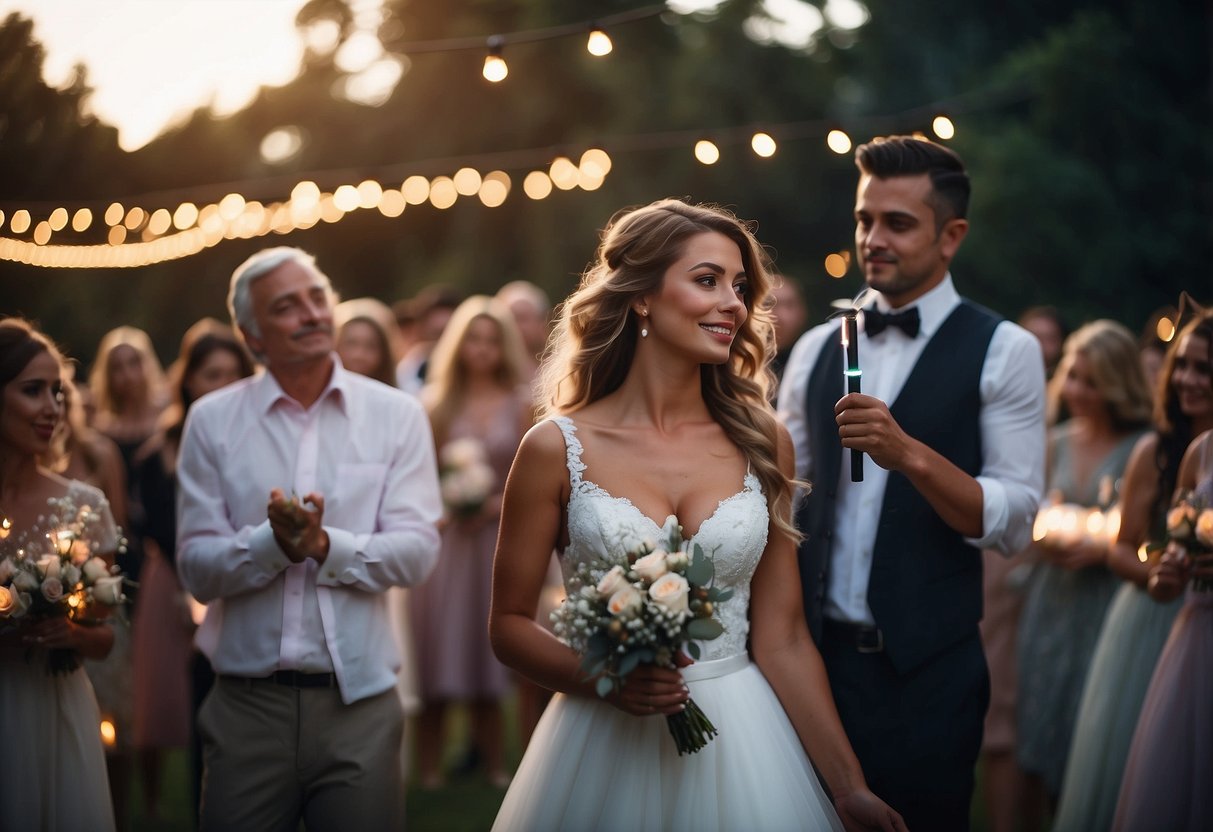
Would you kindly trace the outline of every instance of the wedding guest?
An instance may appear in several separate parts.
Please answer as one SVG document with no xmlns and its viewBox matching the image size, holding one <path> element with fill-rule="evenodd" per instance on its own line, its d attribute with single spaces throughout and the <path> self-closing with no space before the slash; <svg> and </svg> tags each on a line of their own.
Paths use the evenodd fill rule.
<svg viewBox="0 0 1213 832">
<path fill-rule="evenodd" d="M 162 797 L 161 778 L 167 749 L 183 749 L 190 745 L 194 716 L 192 684 L 194 655 L 191 642 L 194 627 L 187 600 L 176 575 L 176 473 L 184 422 L 192 404 L 203 396 L 253 374 L 253 361 L 229 328 L 213 318 L 204 318 L 191 326 L 182 339 L 180 353 L 169 372 L 172 401 L 162 417 L 160 429 L 142 447 L 135 456 L 134 492 L 142 508 L 141 534 L 145 561 L 141 581 L 143 593 L 132 625 L 133 681 L 133 744 L 138 758 L 144 818 L 157 819 Z M 194 783 L 201 782 L 200 756 L 195 762 Z"/>
<path fill-rule="evenodd" d="M 788 359 L 795 344 L 805 330 L 807 322 L 807 311 L 800 288 L 796 280 L 787 275 L 777 276 L 772 295 L 773 302 L 772 311 L 776 350 L 771 362 L 771 369 L 777 379 L 781 378 Z"/>
<path fill-rule="evenodd" d="M 0 713 L 4 718 L 5 753 L 0 754 L 0 804 L 5 830 L 115 830 L 100 731 L 100 712 L 86 673 L 78 665 L 68 672 L 54 672 L 47 666 L 51 655 L 104 658 L 112 645 L 112 631 L 103 620 L 105 607 L 90 608 L 79 622 L 65 617 L 16 616 L 15 607 L 23 601 L 6 587 L 4 593 L 6 627 L 0 633 Z M 120 541 L 105 497 L 97 488 L 54 474 L 42 465 L 50 452 L 56 426 L 63 417 L 62 388 L 65 372 L 62 356 L 48 338 L 17 318 L 0 319 L 0 515 L 10 524 L 0 536 L 0 562 L 44 544 L 46 535 L 57 530 L 53 516 L 74 516 L 87 505 L 93 509 L 80 536 L 93 553 L 111 562 Z"/>
<path fill-rule="evenodd" d="M 546 347 L 550 328 L 551 303 L 546 293 L 533 283 L 523 280 L 514 280 L 503 285 L 494 296 L 497 302 L 510 312 L 522 338 L 530 361 L 532 374 L 536 369 Z"/>
<path fill-rule="evenodd" d="M 65 380 L 63 387 L 63 402 L 64 418 L 60 420 L 48 460 L 51 469 L 67 478 L 84 482 L 100 489 L 106 496 L 116 523 L 121 527 L 129 525 L 127 506 L 127 478 L 120 451 L 115 442 L 92 427 L 87 416 L 89 393 L 87 383 Z"/>
<path fill-rule="evenodd" d="M 336 350 L 344 369 L 377 380 L 392 387 L 396 386 L 396 366 L 401 356 L 395 318 L 388 307 L 374 298 L 366 297 L 343 301 L 334 308 L 334 322 L 336 329 Z"/>
<path fill-rule="evenodd" d="M 336 351 L 344 369 L 379 381 L 392 387 L 396 385 L 396 368 L 400 355 L 399 340 L 392 311 L 378 300 L 367 297 L 342 302 L 333 309 L 336 328 Z M 409 610 L 411 589 L 393 586 L 388 592 L 388 605 L 392 631 L 399 643 L 400 655 L 397 688 L 406 719 L 401 744 L 401 772 L 402 784 L 408 781 L 411 769 L 413 740 L 412 717 L 420 711 L 421 701 L 416 667 L 415 642 Z"/>
<path fill-rule="evenodd" d="M 163 370 L 146 332 L 130 326 L 122 326 L 109 331 L 100 341 L 89 378 L 89 385 L 96 402 L 95 428 L 116 442 L 122 454 L 129 485 L 134 458 L 141 445 L 155 432 L 160 415 L 166 403 L 166 394 Z"/>
<path fill-rule="evenodd" d="M 397 386 L 406 392 L 419 393 L 427 378 L 428 358 L 454 311 L 463 299 L 463 295 L 457 290 L 442 284 L 432 284 L 422 289 L 412 301 L 413 313 L 416 320 L 416 336 L 399 362 L 397 369 Z"/>
<path fill-rule="evenodd" d="M 990 832 L 1013 832 L 1018 829 L 1023 803 L 1024 777 L 1016 759 L 1016 708 L 1018 683 L 1017 634 L 1022 610 L 1026 577 L 1031 571 L 1024 551 L 1008 557 L 987 548 L 983 553 L 983 614 L 979 629 L 989 669 L 991 697 L 984 724 L 979 764 L 982 770 L 983 798 L 986 819 Z M 1052 307 L 1034 307 L 1021 314 L 1019 323 L 1035 335 L 1040 343 L 1047 375 L 1051 375 L 1060 356 L 1064 329 L 1062 319 Z"/>
<path fill-rule="evenodd" d="M 1065 320 L 1057 309 L 1051 306 L 1034 306 L 1022 312 L 1017 322 L 1036 337 L 1040 344 L 1046 370 L 1046 376 L 1051 377 L 1056 369 L 1061 358 L 1063 345 L 1070 332 Z"/>
<path fill-rule="evenodd" d="M 540 722 L 494 824 L 495 830 L 774 830 L 906 829 L 899 815 L 871 793 L 836 715 L 821 662 L 805 624 L 796 572 L 791 443 L 769 406 L 770 278 L 763 252 L 745 224 L 723 209 L 664 200 L 615 215 L 577 291 L 565 301 L 543 374 L 544 421 L 527 433 L 508 478 L 496 559 L 490 629 L 497 655 L 520 672 L 557 692 Z M 568 587 L 591 586 L 635 545 L 662 533 L 655 519 L 670 516 L 703 551 L 713 553 L 716 586 L 736 593 L 716 608 L 725 630 L 679 669 L 650 662 L 639 665 L 611 695 L 600 698 L 578 655 L 533 620 L 552 548 L 559 548 Z M 681 756 L 664 718 L 683 712 L 692 697 L 720 734 L 689 757 Z M 813 765 L 832 793 L 826 796 Z"/>
<path fill-rule="evenodd" d="M 844 359 L 837 322 L 810 329 L 793 350 L 780 387 L 779 408 L 796 444 L 797 475 L 815 484 L 796 518 L 805 538 L 799 553 L 805 607 L 848 736 L 872 788 L 903 814 L 910 829 L 967 829 L 974 773 L 989 696 L 988 677 L 978 629 L 982 597 L 982 548 L 1013 555 L 1027 545 L 1042 486 L 1044 446 L 1044 384 L 1040 346 L 1027 331 L 960 297 L 948 269 L 968 230 L 969 178 L 958 155 L 941 145 L 911 137 L 890 137 L 859 146 L 855 155 L 860 175 L 855 202 L 856 248 L 870 296 L 857 342 L 864 392 L 843 395 Z M 863 481 L 853 481 L 843 448 L 863 453 Z"/>
<path fill-rule="evenodd" d="M 1186 552 L 1172 544 L 1152 568 L 1147 587 L 1152 597 L 1164 603 L 1183 595 L 1183 605 L 1175 620 L 1151 678 L 1130 746 L 1112 828 L 1118 832 L 1132 832 L 1139 829 L 1207 830 L 1213 806 L 1208 785 L 1213 774 L 1213 724 L 1209 703 L 1213 688 L 1213 555 L 1209 555 L 1210 528 L 1203 527 L 1204 553 Z M 1188 410 L 1213 411 L 1213 310 L 1197 309 L 1198 317 L 1181 330 L 1174 358 L 1175 383 L 1180 401 Z M 1193 503 L 1213 507 L 1213 433 L 1206 431 L 1194 440 L 1180 463 L 1176 495 L 1193 492 Z"/>
<path fill-rule="evenodd" d="M 1029 825 L 1036 821 L 1034 813 L 1042 804 L 1051 812 L 1059 795 L 1082 690 L 1107 609 L 1120 582 L 1106 565 L 1111 542 L 1106 532 L 1086 533 L 1085 518 L 1081 530 L 1052 532 L 1036 540 L 1032 549 L 1033 565 L 1020 624 L 1017 759 L 1026 776 L 1025 790 Z M 1049 467 L 1047 483 L 1049 502 L 1104 512 L 1113 505 L 1129 456 L 1150 421 L 1151 403 L 1138 360 L 1136 342 L 1129 330 L 1113 321 L 1101 320 L 1083 326 L 1066 340 L 1061 361 L 1049 387 Z"/>
<path fill-rule="evenodd" d="M 470 702 L 472 740 L 492 785 L 503 788 L 509 781 L 504 759 L 501 700 L 507 691 L 509 673 L 493 654 L 485 625 L 489 611 L 493 559 L 505 480 L 522 436 L 533 422 L 526 347 L 509 311 L 486 296 L 474 296 L 461 303 L 431 354 L 429 381 L 422 393 L 443 467 L 444 495 L 448 497 L 438 564 L 426 582 L 415 589 L 411 606 L 423 709 L 419 724 L 418 763 L 422 788 L 436 788 L 444 782 L 441 760 L 444 736 L 443 721 L 447 706 L 454 702 Z M 483 490 L 461 505 L 450 498 L 458 471 L 451 468 L 457 448 L 475 448 L 489 468 L 484 470 Z"/>
<path fill-rule="evenodd" d="M 1213 396 L 1201 395 L 1203 376 L 1194 371 L 1213 343 L 1213 316 L 1195 319 L 1173 340 L 1163 366 L 1154 404 L 1154 430 L 1139 439 L 1128 462 L 1120 491 L 1120 525 L 1117 540 L 1109 553 L 1108 566 L 1124 580 L 1108 610 L 1083 691 L 1053 830 L 1060 832 L 1084 832 L 1110 829 L 1130 744 L 1150 679 L 1182 600 L 1158 603 L 1146 591 L 1150 570 L 1158 555 L 1148 553 L 1165 539 L 1165 516 L 1177 483 L 1180 460 L 1195 435 L 1213 428 Z"/>
<path fill-rule="evenodd" d="M 195 402 L 187 419 L 178 462 L 178 570 L 184 587 L 209 608 L 196 638 L 219 676 L 198 717 L 205 747 L 200 829 L 293 829 L 301 820 L 311 829 L 392 829 L 400 827 L 400 747 L 403 717 L 395 686 L 400 653 L 390 633 L 385 593 L 389 587 L 418 583 L 431 571 L 437 553 L 440 506 L 432 441 L 423 410 L 413 398 L 345 370 L 334 356 L 331 284 L 309 255 L 295 248 L 264 249 L 241 264 L 232 275 L 228 303 L 234 324 L 266 370 Z"/>
</svg>

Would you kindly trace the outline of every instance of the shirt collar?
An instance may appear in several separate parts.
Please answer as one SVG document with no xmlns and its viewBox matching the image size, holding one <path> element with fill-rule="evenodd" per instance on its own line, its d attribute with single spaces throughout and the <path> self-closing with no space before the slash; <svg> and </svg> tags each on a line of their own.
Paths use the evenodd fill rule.
<svg viewBox="0 0 1213 832">
<path fill-rule="evenodd" d="M 920 337 L 929 338 L 933 335 L 960 301 L 960 297 L 955 288 L 949 271 L 941 282 L 919 298 L 903 307 L 894 310 L 884 296 L 879 292 L 873 290 L 872 294 L 878 310 L 886 313 L 891 311 L 902 312 L 914 307 L 918 307 L 920 318 Z"/>
<path fill-rule="evenodd" d="M 349 371 L 345 370 L 336 352 L 331 353 L 333 368 L 328 384 L 321 393 L 313 407 L 332 396 L 343 413 L 348 416 L 348 404 L 351 383 Z M 297 402 L 284 392 L 274 375 L 267 370 L 263 370 L 260 374 L 255 393 L 255 402 L 259 413 L 267 414 L 280 403 L 293 403 L 298 406 Z"/>
</svg>

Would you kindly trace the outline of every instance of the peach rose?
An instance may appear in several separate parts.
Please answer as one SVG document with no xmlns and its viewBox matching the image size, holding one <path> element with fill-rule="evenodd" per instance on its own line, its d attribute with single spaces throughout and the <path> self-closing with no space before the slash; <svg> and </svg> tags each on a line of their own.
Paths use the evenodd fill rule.
<svg viewBox="0 0 1213 832">
<path fill-rule="evenodd" d="M 626 575 L 621 566 L 616 565 L 604 575 L 597 585 L 596 590 L 600 598 L 609 599 L 620 589 L 627 584 Z"/>
<path fill-rule="evenodd" d="M 684 611 L 688 608 L 688 601 L 689 585 L 684 577 L 675 573 L 668 573 L 653 583 L 649 590 L 649 594 L 653 601 L 675 614 Z"/>
<path fill-rule="evenodd" d="M 639 608 L 642 603 L 642 598 L 639 592 L 629 584 L 621 588 L 612 595 L 608 602 L 608 609 L 613 616 L 620 617 L 627 613 Z"/>
<path fill-rule="evenodd" d="M 639 559 L 633 564 L 633 570 L 643 579 L 651 583 L 667 573 L 669 569 L 666 562 L 668 555 L 666 551 L 659 549 Z"/>
</svg>

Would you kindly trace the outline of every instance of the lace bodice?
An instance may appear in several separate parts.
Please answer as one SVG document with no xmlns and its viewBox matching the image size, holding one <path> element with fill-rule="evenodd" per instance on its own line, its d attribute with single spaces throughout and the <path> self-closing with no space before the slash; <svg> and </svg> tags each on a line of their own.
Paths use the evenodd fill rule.
<svg viewBox="0 0 1213 832">
<path fill-rule="evenodd" d="M 766 546 L 768 527 L 767 503 L 757 477 L 747 471 L 741 491 L 721 501 L 691 540 L 701 546 L 714 559 L 717 587 L 734 589 L 734 596 L 719 606 L 717 616 L 726 631 L 714 640 L 700 643 L 702 661 L 724 658 L 745 652 L 749 628 L 750 581 Z M 582 446 L 576 435 L 576 426 L 567 416 L 552 419 L 564 436 L 571 488 L 567 512 L 569 542 L 561 561 L 566 589 L 580 564 L 619 556 L 640 541 L 658 539 L 661 529 L 660 523 L 644 514 L 626 498 L 612 495 L 596 484 L 583 478 Z"/>
<path fill-rule="evenodd" d="M 24 529 L 12 529 L 8 535 L 0 539 L 0 558 L 10 556 L 36 558 L 54 552 L 53 545 L 47 536 L 59 532 L 71 530 L 89 551 L 96 554 L 112 554 L 119 546 L 119 535 L 106 499 L 100 490 L 83 482 L 72 480 L 64 497 L 48 499 L 46 513 L 38 517 L 33 527 Z"/>
</svg>

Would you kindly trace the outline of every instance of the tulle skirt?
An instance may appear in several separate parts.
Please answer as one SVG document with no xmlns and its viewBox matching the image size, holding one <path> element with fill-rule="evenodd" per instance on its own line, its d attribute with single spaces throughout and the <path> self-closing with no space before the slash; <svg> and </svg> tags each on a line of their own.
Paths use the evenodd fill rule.
<svg viewBox="0 0 1213 832">
<path fill-rule="evenodd" d="M 1151 681 L 1132 741 L 1112 829 L 1118 832 L 1137 832 L 1141 830 L 1165 830 L 1175 832 L 1213 829 L 1213 592 L 1189 592 L 1184 606 L 1178 614 Z"/>
<path fill-rule="evenodd" d="M 1061 797 L 1052 832 L 1106 832 L 1112 822 L 1129 748 L 1150 680 L 1176 616 L 1183 603 L 1181 598 L 1167 604 L 1158 603 L 1134 583 L 1125 583 L 1110 605 L 1085 685 L 1063 783 Z"/>
<path fill-rule="evenodd" d="M 21 658 L 0 658 L 0 712 L 4 726 L 4 751 L 0 756 L 0 829 L 52 832 L 98 832 L 115 829 L 105 759 L 100 737 L 100 714 L 89 679 L 82 668 L 59 676 L 45 671 L 45 652 L 35 651 L 28 662 Z"/>
<path fill-rule="evenodd" d="M 679 756 L 663 716 L 633 717 L 600 700 L 556 695 L 538 725 L 493 826 L 495 832 L 686 830 L 696 832 L 735 830 L 842 830 L 841 824 L 775 694 L 757 667 L 744 654 L 720 660 L 700 662 L 682 670 L 693 699 L 720 733 L 697 753 Z"/>
</svg>

